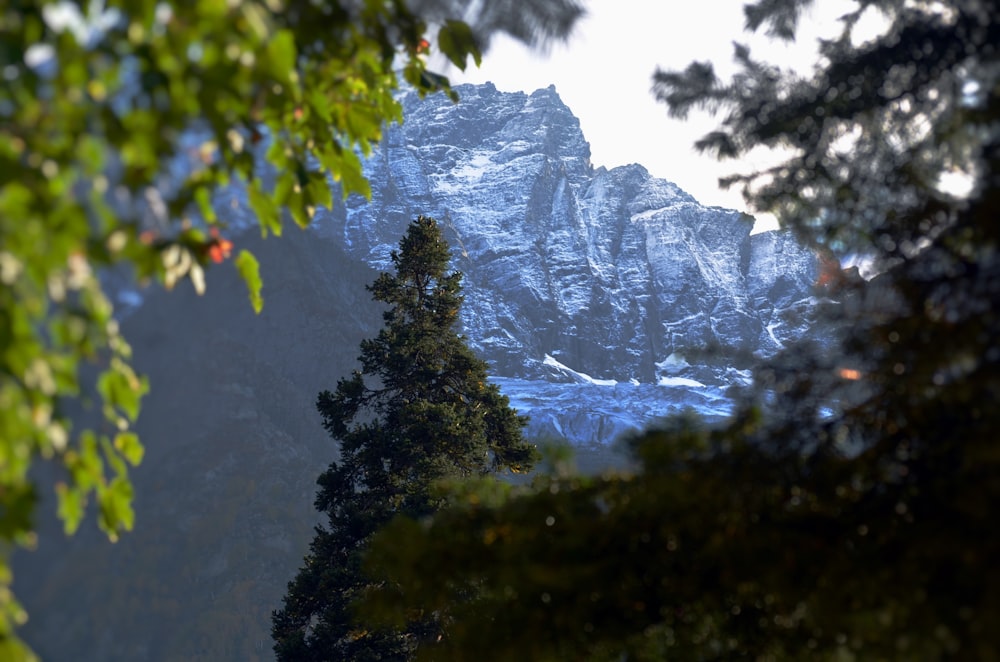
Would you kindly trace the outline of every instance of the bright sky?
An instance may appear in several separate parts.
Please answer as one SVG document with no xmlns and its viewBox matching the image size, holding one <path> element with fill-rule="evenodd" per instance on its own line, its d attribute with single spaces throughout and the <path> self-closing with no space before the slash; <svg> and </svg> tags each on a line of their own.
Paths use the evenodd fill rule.
<svg viewBox="0 0 1000 662">
<path fill-rule="evenodd" d="M 665 104 L 656 102 L 650 91 L 654 69 L 684 69 L 692 60 L 711 60 L 720 75 L 727 76 L 736 70 L 732 63 L 733 41 L 751 44 L 752 54 L 780 63 L 800 67 L 814 61 L 814 38 L 791 46 L 743 32 L 742 2 L 735 0 L 678 3 L 648 0 L 584 0 L 588 13 L 566 44 L 555 44 L 547 54 L 533 53 L 511 40 L 497 40 L 483 58 L 482 67 L 462 73 L 454 69 L 445 72 L 456 82 L 492 82 L 502 91 L 531 91 L 554 84 L 559 95 L 581 121 L 582 130 L 591 147 L 593 165 L 610 167 L 640 162 L 651 174 L 674 182 L 704 204 L 746 209 L 738 190 L 721 191 L 717 184 L 718 177 L 753 168 L 731 162 L 721 162 L 695 151 L 692 143 L 717 125 L 711 117 L 692 113 L 686 121 L 669 119 Z M 842 1 L 823 0 L 823 14 L 806 18 L 827 35 L 837 30 L 836 17 L 845 6 Z"/>
</svg>

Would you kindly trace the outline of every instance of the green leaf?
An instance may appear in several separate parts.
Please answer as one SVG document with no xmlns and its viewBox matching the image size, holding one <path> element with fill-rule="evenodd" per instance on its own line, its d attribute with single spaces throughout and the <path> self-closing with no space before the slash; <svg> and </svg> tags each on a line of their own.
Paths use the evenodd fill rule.
<svg viewBox="0 0 1000 662">
<path fill-rule="evenodd" d="M 351 151 L 345 151 L 343 155 L 342 167 L 339 174 L 343 190 L 343 196 L 345 199 L 352 193 L 357 193 L 363 196 L 367 199 L 371 199 L 371 189 L 370 184 L 364 175 L 361 162 L 357 155 Z"/>
<path fill-rule="evenodd" d="M 13 636 L 0 638 L 0 659 L 7 660 L 16 660 L 22 662 L 38 662 L 39 658 L 19 639 Z"/>
<path fill-rule="evenodd" d="M 87 430 L 81 434 L 77 452 L 71 451 L 66 454 L 65 461 L 66 467 L 69 471 L 76 489 L 85 494 L 103 481 L 104 473 L 103 463 L 99 455 L 97 438 L 93 431 Z"/>
<path fill-rule="evenodd" d="M 287 170 L 277 175 L 274 186 L 273 199 L 278 207 L 287 207 L 293 196 L 294 188 L 297 184 L 297 179 L 295 175 Z"/>
<path fill-rule="evenodd" d="M 332 141 L 328 144 L 319 146 L 316 152 L 316 156 L 323 168 L 337 179 L 337 173 L 342 169 L 343 155 L 343 150 L 337 142 Z"/>
<path fill-rule="evenodd" d="M 321 172 L 309 172 L 308 182 L 305 189 L 307 204 L 314 206 L 323 206 L 329 208 L 332 204 L 332 195 L 328 181 L 325 173 Z"/>
<path fill-rule="evenodd" d="M 288 200 L 288 210 L 294 222 L 301 227 L 307 227 L 311 221 L 311 216 L 304 201 L 301 191 L 293 191 Z"/>
<path fill-rule="evenodd" d="M 341 182 L 342 188 L 342 196 L 345 200 L 351 193 L 357 193 L 369 200 L 371 196 L 370 184 L 364 176 L 361 160 L 353 151 L 344 149 L 336 143 L 332 143 L 328 146 L 317 150 L 316 156 L 324 169 L 332 175 L 335 181 Z"/>
<path fill-rule="evenodd" d="M 121 432 L 114 438 L 114 447 L 128 462 L 134 466 L 138 466 L 141 462 L 144 455 L 144 447 L 140 442 L 137 434 L 133 432 Z"/>
<path fill-rule="evenodd" d="M 439 74 L 427 71 L 421 71 L 419 78 L 420 87 L 427 91 L 448 90 L 450 83 L 448 78 Z"/>
<path fill-rule="evenodd" d="M 100 437 L 100 444 L 109 465 L 118 476 L 123 477 L 127 475 L 127 468 L 125 462 L 121 457 L 114 447 L 111 440 L 105 436 Z"/>
<path fill-rule="evenodd" d="M 5 483 L 3 491 L 0 491 L 0 539 L 19 539 L 27 532 L 33 530 L 32 514 L 38 499 L 33 485 L 24 482 L 16 484 Z"/>
<path fill-rule="evenodd" d="M 370 150 L 369 138 L 376 140 L 381 139 L 382 119 L 376 112 L 359 105 L 349 107 L 344 119 L 348 133 L 363 143 L 362 148 L 367 154 Z"/>
<path fill-rule="evenodd" d="M 291 73 L 295 70 L 296 60 L 296 49 L 294 35 L 290 30 L 282 29 L 272 36 L 266 48 L 266 55 L 269 71 L 273 77 L 285 85 L 291 85 Z"/>
<path fill-rule="evenodd" d="M 445 54 L 453 64 L 463 71 L 465 70 L 468 56 L 472 56 L 477 67 L 481 64 L 482 55 L 473 33 L 469 25 L 463 22 L 449 19 L 440 30 L 438 36 L 438 44 L 441 52 Z"/>
<path fill-rule="evenodd" d="M 260 180 L 254 180 L 248 187 L 248 198 L 251 208 L 257 216 L 262 230 L 262 236 L 266 236 L 268 231 L 277 236 L 281 235 L 281 225 L 280 212 L 273 198 L 262 190 Z"/>
<path fill-rule="evenodd" d="M 100 140 L 93 136 L 82 136 L 77 151 L 85 174 L 91 178 L 101 173 L 104 166 L 104 161 L 107 150 L 106 146 L 102 144 Z"/>
<path fill-rule="evenodd" d="M 123 412 L 129 419 L 134 421 L 138 415 L 142 396 L 148 388 L 145 379 L 140 379 L 127 364 L 120 360 L 113 360 L 110 368 L 102 373 L 98 379 L 97 387 L 106 405 Z"/>
<path fill-rule="evenodd" d="M 253 254 L 246 250 L 242 250 L 234 262 L 247 287 L 250 300 L 255 312 L 259 314 L 263 306 L 263 300 L 261 295 L 262 283 L 259 273 L 259 263 Z"/>
<path fill-rule="evenodd" d="M 213 223 L 217 220 L 216 212 L 211 200 L 211 190 L 206 186 L 199 186 L 194 193 L 194 198 L 203 217 L 206 222 Z"/>
<path fill-rule="evenodd" d="M 326 123 L 331 123 L 333 120 L 329 100 L 323 92 L 316 88 L 309 88 L 307 93 L 310 106 L 317 116 Z"/>
<path fill-rule="evenodd" d="M 66 486 L 63 482 L 56 486 L 58 505 L 57 515 L 62 520 L 65 533 L 70 536 L 77 530 L 84 514 L 86 499 L 83 491 L 78 488 Z"/>
<path fill-rule="evenodd" d="M 134 512 L 132 507 L 133 487 L 126 477 L 120 476 L 113 479 L 106 489 L 99 490 L 98 497 L 98 502 L 100 514 L 99 523 L 101 527 L 112 541 L 117 541 L 119 532 L 123 530 L 127 531 L 132 529 L 134 524 Z"/>
</svg>

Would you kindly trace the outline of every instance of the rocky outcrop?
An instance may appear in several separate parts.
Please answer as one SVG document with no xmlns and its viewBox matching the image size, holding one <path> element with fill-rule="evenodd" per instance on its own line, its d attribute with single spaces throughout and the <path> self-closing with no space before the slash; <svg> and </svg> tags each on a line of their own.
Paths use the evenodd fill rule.
<svg viewBox="0 0 1000 662">
<path fill-rule="evenodd" d="M 456 252 L 456 267 L 465 273 L 466 304 L 462 318 L 469 340 L 500 374 L 528 378 L 552 377 L 542 364 L 545 354 L 594 377 L 655 383 L 663 372 L 657 366 L 669 357 L 688 357 L 710 347 L 723 354 L 714 363 L 724 365 L 726 355 L 772 352 L 802 327 L 783 320 L 784 311 L 806 305 L 816 273 L 815 259 L 784 233 L 751 234 L 752 220 L 737 211 L 703 206 L 671 182 L 653 177 L 639 164 L 610 169 L 592 167 L 589 148 L 576 119 L 551 87 L 529 94 L 500 92 L 490 84 L 458 87 L 462 100 L 457 106 L 440 96 L 419 101 L 414 95 L 404 96 L 405 124 L 391 128 L 384 143 L 366 163 L 373 186 L 372 201 L 354 198 L 318 218 L 318 232 L 375 268 L 387 268 L 389 255 L 409 220 L 421 212 L 443 221 Z M 699 374 L 699 378 L 724 382 L 724 371 Z"/>
</svg>

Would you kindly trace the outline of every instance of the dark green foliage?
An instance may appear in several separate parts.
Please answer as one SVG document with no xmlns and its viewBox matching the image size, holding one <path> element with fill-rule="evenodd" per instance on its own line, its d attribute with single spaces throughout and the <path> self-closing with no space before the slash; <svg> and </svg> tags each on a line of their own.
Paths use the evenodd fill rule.
<svg viewBox="0 0 1000 662">
<path fill-rule="evenodd" d="M 742 70 L 731 83 L 721 83 L 707 63 L 656 76 L 656 92 L 678 116 L 697 106 L 722 112 L 722 126 L 700 143 L 724 156 L 740 155 L 759 145 L 791 147 L 790 161 L 759 176 L 735 178 L 758 209 L 773 211 L 804 240 L 839 257 L 861 253 L 879 274 L 869 281 L 844 273 L 828 274 L 821 293 L 839 300 L 823 310 L 838 339 L 834 347 L 795 346 L 756 371 L 756 385 L 731 421 L 712 430 L 695 420 L 677 419 L 630 442 L 642 469 L 636 476 L 548 479 L 534 491 L 442 511 L 428 523 L 396 522 L 372 545 L 384 577 L 395 584 L 397 603 L 375 602 L 377 616 L 392 618 L 408 611 L 448 610 L 452 617 L 439 647 L 422 651 L 434 659 L 752 659 L 1000 659 L 1000 531 L 993 520 L 1000 501 L 1000 313 L 1000 47 L 1000 28 L 993 3 L 964 0 L 933 2 L 858 1 L 858 13 L 846 15 L 844 36 L 822 45 L 826 61 L 811 77 L 801 78 L 752 59 L 747 48 L 736 47 Z M 748 24 L 787 38 L 807 0 L 776 0 L 747 6 Z M 885 35 L 860 47 L 851 44 L 851 27 L 863 11 L 882 11 L 889 23 Z M 956 196 L 939 185 L 942 176 L 956 171 L 969 175 L 970 193 Z"/>
<path fill-rule="evenodd" d="M 411 224 L 392 259 L 397 272 L 382 275 L 369 287 L 374 299 L 390 306 L 383 315 L 385 325 L 376 338 L 361 342 L 361 370 L 339 381 L 335 392 L 321 392 L 316 403 L 326 429 L 340 444 L 340 457 L 320 477 L 316 508 L 328 516 L 328 525 L 318 528 L 302 570 L 291 584 L 282 609 L 273 614 L 275 649 L 279 660 L 365 660 L 408 659 L 416 645 L 440 631 L 433 619 L 421 618 L 401 630 L 365 630 L 352 622 L 352 605 L 371 585 L 362 572 L 363 552 L 371 535 L 398 513 L 418 518 L 432 513 L 444 503 L 433 490 L 435 481 L 482 476 L 490 472 L 529 470 L 535 460 L 535 449 L 521 438 L 525 418 L 518 416 L 495 385 L 487 383 L 486 364 L 473 354 L 455 328 L 462 299 L 459 272 L 447 273 L 450 251 L 435 220 L 421 217 Z"/>
</svg>

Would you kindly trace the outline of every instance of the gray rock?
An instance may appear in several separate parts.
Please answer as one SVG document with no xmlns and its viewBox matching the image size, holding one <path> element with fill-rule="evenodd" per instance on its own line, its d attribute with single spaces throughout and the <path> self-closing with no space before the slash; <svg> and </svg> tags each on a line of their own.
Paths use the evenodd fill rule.
<svg viewBox="0 0 1000 662">
<path fill-rule="evenodd" d="M 704 206 L 669 181 L 652 177 L 641 165 L 594 169 L 579 123 L 551 87 L 531 94 L 502 92 L 489 85 L 457 87 L 462 100 L 457 106 L 441 96 L 420 100 L 413 94 L 404 95 L 405 124 L 391 128 L 384 143 L 367 162 L 366 171 L 374 186 L 371 203 L 355 197 L 318 218 L 318 231 L 376 269 L 387 269 L 389 256 L 408 222 L 418 214 L 434 216 L 447 226 L 447 235 L 456 250 L 455 266 L 465 273 L 466 302 L 462 320 L 471 343 L 503 376 L 550 378 L 541 367 L 545 354 L 594 377 L 655 383 L 662 373 L 656 366 L 669 357 L 694 357 L 710 348 L 716 353 L 710 374 L 701 369 L 699 378 L 724 383 L 726 357 L 771 353 L 802 329 L 783 317 L 791 309 L 801 315 L 817 273 L 815 256 L 797 246 L 788 233 L 774 232 L 751 236 L 752 220 L 736 211 Z"/>
</svg>

